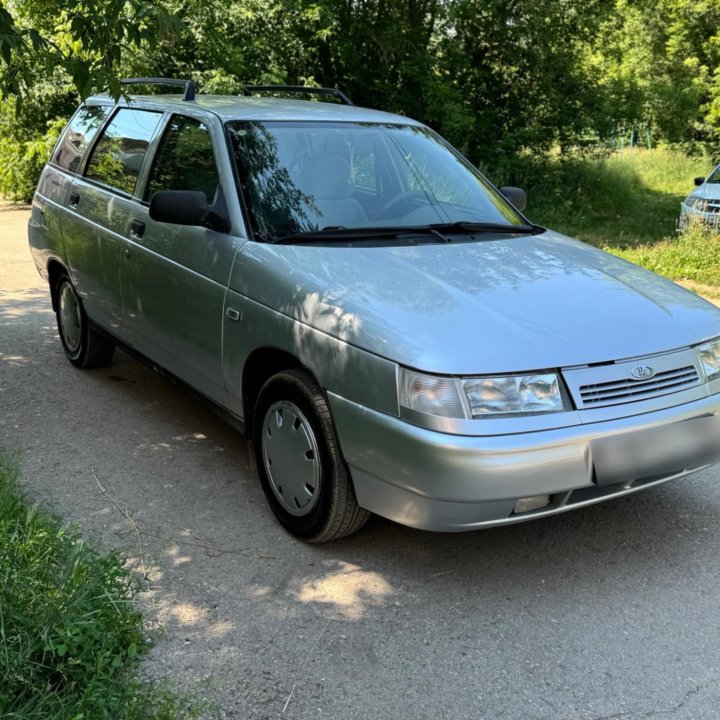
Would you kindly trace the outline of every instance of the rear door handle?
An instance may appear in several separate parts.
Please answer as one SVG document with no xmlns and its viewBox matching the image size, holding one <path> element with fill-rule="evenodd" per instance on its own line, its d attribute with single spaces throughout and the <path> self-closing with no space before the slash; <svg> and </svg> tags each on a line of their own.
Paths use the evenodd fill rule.
<svg viewBox="0 0 720 720">
<path fill-rule="evenodd" d="M 130 236 L 136 239 L 140 239 L 143 235 L 145 230 L 145 224 L 138 220 L 132 220 L 130 227 Z"/>
<path fill-rule="evenodd" d="M 80 200 L 80 195 L 76 192 L 72 192 L 70 195 L 69 202 L 69 206 L 72 208 L 77 208 L 79 204 Z"/>
</svg>

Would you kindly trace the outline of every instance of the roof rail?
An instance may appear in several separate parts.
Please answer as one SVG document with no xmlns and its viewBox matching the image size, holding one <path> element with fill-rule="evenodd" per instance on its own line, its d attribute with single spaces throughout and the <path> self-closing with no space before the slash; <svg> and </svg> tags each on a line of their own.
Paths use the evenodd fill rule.
<svg viewBox="0 0 720 720">
<path fill-rule="evenodd" d="M 120 80 L 120 85 L 144 84 L 163 85 L 183 87 L 185 91 L 183 101 L 191 101 L 195 100 L 196 88 L 194 81 L 190 80 L 163 78 L 128 78 Z"/>
<path fill-rule="evenodd" d="M 244 87 L 243 95 L 250 96 L 256 93 L 262 92 L 294 93 L 324 95 L 331 95 L 337 98 L 344 104 L 352 106 L 355 105 L 344 92 L 334 88 L 311 87 L 288 85 L 248 85 Z"/>
</svg>

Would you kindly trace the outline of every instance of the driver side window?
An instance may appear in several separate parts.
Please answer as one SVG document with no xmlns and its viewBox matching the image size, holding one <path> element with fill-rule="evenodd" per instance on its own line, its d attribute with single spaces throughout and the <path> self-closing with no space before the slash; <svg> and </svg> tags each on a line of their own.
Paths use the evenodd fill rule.
<svg viewBox="0 0 720 720">
<path fill-rule="evenodd" d="M 175 114 L 170 120 L 162 138 L 153 164 L 145 194 L 145 200 L 149 201 L 154 193 L 161 190 L 194 190 L 204 192 L 209 203 L 212 203 L 219 183 L 219 178 L 211 141 L 209 130 L 205 124 L 194 118 Z"/>
</svg>

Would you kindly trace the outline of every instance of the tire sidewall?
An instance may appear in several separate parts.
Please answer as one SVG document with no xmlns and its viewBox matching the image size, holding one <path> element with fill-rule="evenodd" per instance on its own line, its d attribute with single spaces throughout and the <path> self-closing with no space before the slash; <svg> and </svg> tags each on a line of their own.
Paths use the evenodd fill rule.
<svg viewBox="0 0 720 720">
<path fill-rule="evenodd" d="M 328 522 L 336 488 L 337 476 L 343 469 L 333 457 L 329 447 L 327 433 L 334 433 L 332 426 L 327 427 L 319 415 L 314 401 L 305 391 L 301 380 L 295 375 L 288 373 L 281 373 L 267 381 L 260 392 L 256 406 L 253 421 L 253 439 L 258 473 L 264 493 L 274 513 L 283 526 L 293 534 L 303 539 L 310 539 L 320 534 Z M 262 431 L 265 418 L 269 409 L 276 401 L 285 400 L 295 404 L 305 416 L 315 435 L 320 457 L 320 468 L 318 488 L 318 502 L 308 515 L 299 517 L 291 514 L 284 509 L 273 491 L 265 466 L 264 460 Z M 337 444 L 334 438 L 330 441 Z"/>
<path fill-rule="evenodd" d="M 83 362 L 83 358 L 87 345 L 87 322 L 83 307 L 80 299 L 71 280 L 67 275 L 63 275 L 58 281 L 56 288 L 56 319 L 58 331 L 63 349 L 67 357 L 73 365 L 81 366 Z M 62 291 L 65 286 L 69 287 L 78 305 L 80 322 L 80 340 L 78 347 L 75 351 L 70 350 L 67 345 L 65 339 L 62 326 L 61 311 L 61 297 Z"/>
</svg>

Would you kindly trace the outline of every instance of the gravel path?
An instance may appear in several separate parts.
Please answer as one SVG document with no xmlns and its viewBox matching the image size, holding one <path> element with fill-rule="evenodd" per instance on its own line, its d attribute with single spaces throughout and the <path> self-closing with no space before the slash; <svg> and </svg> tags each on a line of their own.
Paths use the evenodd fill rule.
<svg viewBox="0 0 720 720">
<path fill-rule="evenodd" d="M 138 598 L 151 626 L 165 628 L 143 668 L 150 677 L 171 677 L 186 687 L 207 679 L 200 692 L 219 705 L 212 718 L 371 719 L 592 720 L 669 718 L 680 720 L 717 719 L 720 700 L 720 492 L 717 469 L 625 499 L 526 525 L 458 535 L 420 533 L 376 518 L 358 535 L 323 547 L 306 546 L 286 535 L 273 519 L 250 466 L 244 440 L 184 392 L 119 352 L 111 368 L 78 372 L 63 358 L 45 288 L 31 261 L 25 237 L 27 210 L 0 205 L 0 447 L 22 452 L 25 484 L 34 497 L 78 524 L 87 538 L 103 546 L 117 546 L 148 574 L 148 588 Z"/>
</svg>

